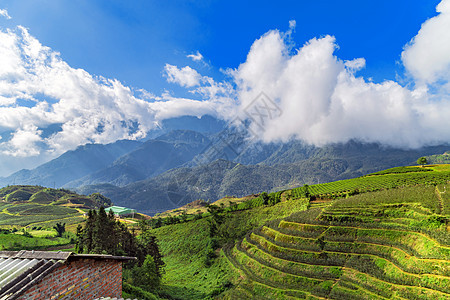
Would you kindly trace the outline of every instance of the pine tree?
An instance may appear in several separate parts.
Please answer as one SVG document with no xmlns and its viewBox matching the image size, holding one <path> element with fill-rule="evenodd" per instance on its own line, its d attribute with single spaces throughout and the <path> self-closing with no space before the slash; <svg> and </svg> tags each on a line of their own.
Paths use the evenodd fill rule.
<svg viewBox="0 0 450 300">
<path fill-rule="evenodd" d="M 164 263 L 162 260 L 162 255 L 159 250 L 156 237 L 150 234 L 149 230 L 143 230 L 139 238 L 122 223 L 115 220 L 114 214 L 106 214 L 105 209 L 100 207 L 98 213 L 94 210 L 90 210 L 84 228 L 77 227 L 77 243 L 76 248 L 79 253 L 99 253 L 115 255 L 123 255 L 137 257 L 137 267 L 142 266 L 148 255 L 152 256 L 152 264 L 154 263 L 156 269 L 156 273 L 159 278 L 162 276 Z"/>
</svg>

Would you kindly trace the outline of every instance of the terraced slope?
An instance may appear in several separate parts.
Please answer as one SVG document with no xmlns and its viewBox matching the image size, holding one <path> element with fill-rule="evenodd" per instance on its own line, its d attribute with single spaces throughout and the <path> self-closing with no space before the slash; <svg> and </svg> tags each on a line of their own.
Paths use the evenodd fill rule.
<svg viewBox="0 0 450 300">
<path fill-rule="evenodd" d="M 287 218 L 270 223 L 248 233 L 245 238 L 232 246 L 224 247 L 224 253 L 230 265 L 239 275 L 233 290 L 226 294 L 224 298 L 303 299 L 450 299 L 450 230 L 449 200 L 445 191 L 450 188 L 444 177 L 439 185 L 419 185 L 365 193 L 341 199 L 312 201 L 310 210 L 293 214 Z"/>
<path fill-rule="evenodd" d="M 294 198 L 300 198 L 305 196 L 305 194 L 316 197 L 340 197 L 354 194 L 393 188 L 401 186 L 413 186 L 419 184 L 431 185 L 444 184 L 450 179 L 450 165 L 430 165 L 423 167 L 398 167 L 382 171 L 357 178 L 338 181 L 295 188 L 289 191 L 289 195 Z"/>
<path fill-rule="evenodd" d="M 93 194 L 89 196 L 79 195 L 67 190 L 46 188 L 39 186 L 16 185 L 5 187 L 0 189 L 0 228 L 39 227 L 53 227 L 58 221 L 67 225 L 76 224 L 84 221 L 83 215 L 88 209 L 102 206 L 108 206 L 112 203 L 109 199 L 99 194 Z"/>
</svg>

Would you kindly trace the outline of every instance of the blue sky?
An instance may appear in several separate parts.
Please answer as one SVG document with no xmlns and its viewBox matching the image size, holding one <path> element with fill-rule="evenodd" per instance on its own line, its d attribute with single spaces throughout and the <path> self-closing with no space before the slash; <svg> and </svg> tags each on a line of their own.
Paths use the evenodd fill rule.
<svg viewBox="0 0 450 300">
<path fill-rule="evenodd" d="M 3 26 L 23 25 L 43 44 L 61 53 L 62 58 L 73 67 L 82 68 L 93 74 L 118 79 L 128 85 L 147 89 L 156 92 L 168 86 L 161 73 L 165 64 L 183 65 L 192 64 L 185 54 L 200 52 L 211 65 L 210 69 L 197 65 L 204 73 L 220 76 L 219 68 L 235 68 L 244 61 L 253 42 L 262 35 L 272 29 L 287 30 L 289 20 L 296 20 L 297 26 L 293 38 L 298 47 L 310 39 L 328 34 L 335 36 L 339 47 L 337 54 L 341 59 L 366 58 L 367 65 L 361 73 L 378 81 L 395 78 L 402 48 L 416 34 L 425 20 L 436 15 L 435 8 L 439 1 L 426 0 L 336 1 L 331 0 L 307 1 L 148 1 L 144 0 L 130 1 L 55 1 L 16 0 L 12 1 L 0 1 L 2 7 L 7 9 L 13 19 L 0 21 Z"/>
<path fill-rule="evenodd" d="M 251 131 L 261 142 L 275 142 L 299 139 L 317 146 L 354 139 L 405 148 L 417 148 L 422 146 L 449 142 L 450 80 L 450 0 L 348 1 L 137 1 L 0 0 L 0 177 L 22 168 L 32 168 L 82 144 L 91 143 L 109 143 L 121 139 L 141 139 L 164 119 L 185 115 L 200 116 L 209 114 L 229 122 L 236 116 L 245 117 L 245 110 L 262 91 L 284 112 L 279 119 L 270 120 L 263 129 L 250 122 Z"/>
</svg>

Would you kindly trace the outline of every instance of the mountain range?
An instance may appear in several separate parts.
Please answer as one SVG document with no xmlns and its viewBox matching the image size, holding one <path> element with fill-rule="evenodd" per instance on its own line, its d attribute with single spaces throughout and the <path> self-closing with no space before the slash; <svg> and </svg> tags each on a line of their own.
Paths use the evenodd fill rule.
<svg viewBox="0 0 450 300">
<path fill-rule="evenodd" d="M 84 145 L 32 170 L 22 170 L 0 180 L 0 185 L 22 184 L 69 188 L 83 194 L 101 193 L 110 198 L 115 204 L 135 208 L 144 213 L 153 214 L 178 207 L 198 199 L 213 201 L 225 196 L 242 196 L 265 191 L 272 191 L 295 187 L 305 184 L 321 183 L 360 176 L 395 166 L 415 164 L 417 157 L 442 153 L 450 149 L 445 145 L 409 150 L 392 148 L 377 144 L 354 141 L 317 147 L 295 140 L 284 143 L 273 143 L 267 144 L 250 140 L 244 131 L 230 127 L 210 116 L 200 118 L 185 117 L 168 120 L 153 132 L 149 133 L 150 138 L 142 141 L 119 141 L 107 145 L 93 144 Z"/>
</svg>

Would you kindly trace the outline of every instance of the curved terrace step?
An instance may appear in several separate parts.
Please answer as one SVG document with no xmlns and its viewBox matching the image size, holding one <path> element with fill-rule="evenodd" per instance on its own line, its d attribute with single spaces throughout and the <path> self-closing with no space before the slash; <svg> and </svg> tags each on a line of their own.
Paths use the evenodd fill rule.
<svg viewBox="0 0 450 300">
<path fill-rule="evenodd" d="M 263 236 L 252 233 L 249 240 L 260 245 L 260 249 L 264 249 L 271 254 L 278 253 L 273 256 L 281 256 L 285 255 L 290 259 L 298 261 L 303 260 L 310 264 L 325 265 L 335 264 L 344 265 L 348 268 L 371 271 L 371 275 L 379 279 L 388 281 L 394 284 L 400 284 L 412 286 L 421 286 L 446 293 L 450 293 L 450 277 L 431 274 L 422 274 L 420 275 L 406 272 L 402 269 L 388 260 L 372 254 L 360 254 L 326 251 L 317 252 L 313 251 L 294 249 L 280 245 L 275 241 L 269 241 Z"/>
</svg>

